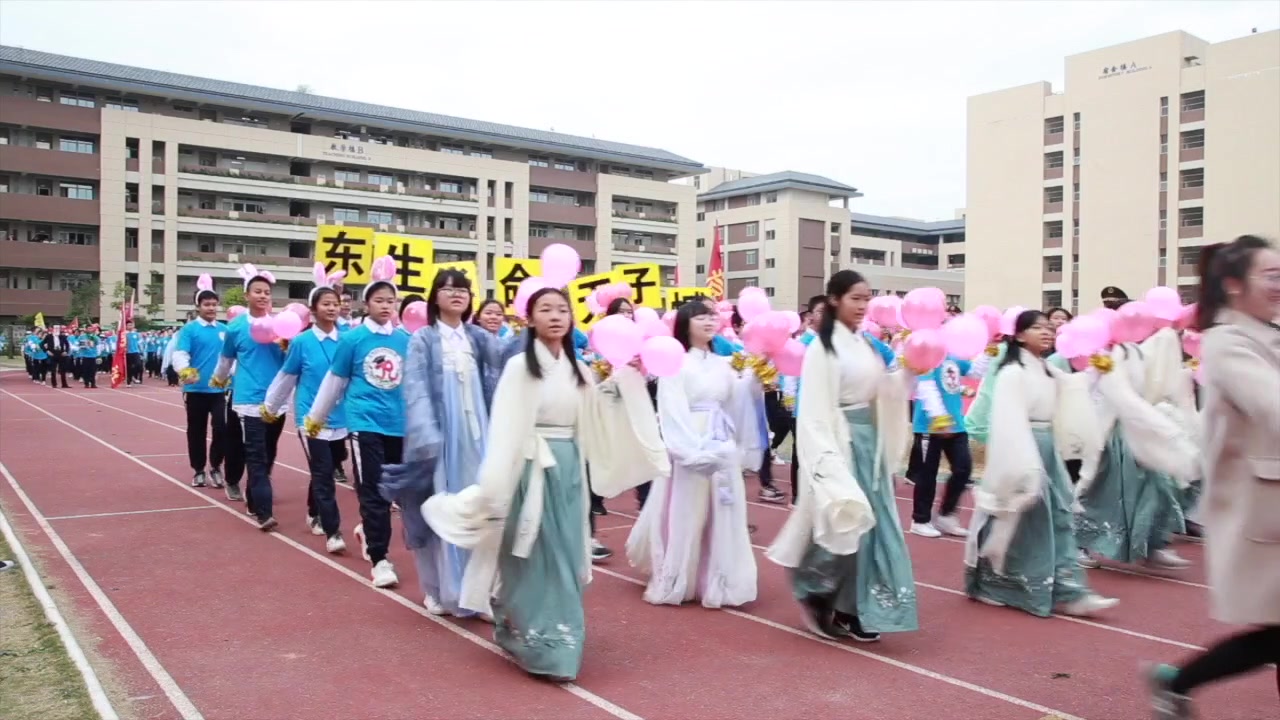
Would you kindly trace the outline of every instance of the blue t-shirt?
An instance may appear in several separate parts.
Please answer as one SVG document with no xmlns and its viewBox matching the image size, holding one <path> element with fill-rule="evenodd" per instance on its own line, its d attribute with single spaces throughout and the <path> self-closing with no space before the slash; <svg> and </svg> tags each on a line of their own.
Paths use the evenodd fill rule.
<svg viewBox="0 0 1280 720">
<path fill-rule="evenodd" d="M 32 359 L 37 360 L 45 360 L 49 357 L 47 353 L 43 348 L 42 339 L 37 336 L 33 335 L 29 337 L 29 354 Z"/>
<path fill-rule="evenodd" d="M 97 335 L 91 334 L 84 334 L 80 336 L 80 357 L 94 359 L 99 358 L 99 345 L 101 341 Z"/>
<path fill-rule="evenodd" d="M 285 354 L 277 343 L 259 343 L 250 336 L 250 317 L 247 313 L 235 319 L 226 329 L 221 356 L 237 361 L 232 396 L 232 405 L 260 405 L 265 399 L 266 390 L 283 364 Z"/>
<path fill-rule="evenodd" d="M 341 336 L 331 369 L 335 376 L 350 380 L 345 395 L 347 427 L 353 432 L 367 432 L 403 438 L 405 423 L 401 386 L 407 357 L 410 334 L 393 331 L 388 335 L 376 334 L 363 324 Z"/>
<path fill-rule="evenodd" d="M 953 419 L 953 424 L 949 432 L 962 433 L 966 432 L 964 420 L 963 402 L 965 387 L 962 380 L 971 371 L 972 362 L 948 356 L 941 365 L 930 373 L 919 377 L 918 382 L 931 382 L 938 388 L 946 413 Z M 917 400 L 914 403 L 913 420 L 913 432 L 928 435 L 931 421 L 923 401 Z"/>
<path fill-rule="evenodd" d="M 139 333 L 133 331 L 126 333 L 126 354 L 137 354 L 141 352 L 140 347 L 141 341 L 141 337 Z"/>
<path fill-rule="evenodd" d="M 291 342 L 282 370 L 286 374 L 298 376 L 298 381 L 295 390 L 295 416 L 298 426 L 302 427 L 325 376 L 332 366 L 340 341 L 326 337 L 322 339 L 312 330 L 306 330 Z M 334 429 L 346 428 L 345 403 L 340 399 L 327 418 L 326 427 Z"/>
<path fill-rule="evenodd" d="M 726 338 L 720 335 L 715 335 L 712 339 L 710 347 L 713 354 L 724 357 L 729 357 L 733 355 L 737 349 L 734 344 Z"/>
<path fill-rule="evenodd" d="M 207 325 L 203 320 L 197 319 L 187 323 L 180 331 L 175 351 L 186 352 L 189 356 L 189 366 L 197 371 L 199 377 L 196 382 L 182 386 L 183 392 L 204 393 L 218 393 L 222 390 L 210 386 L 209 381 L 214 375 L 226 337 L 226 326 L 216 321 Z"/>
<path fill-rule="evenodd" d="M 70 334 L 67 336 L 68 344 L 70 351 L 70 356 L 74 358 L 80 357 L 79 338 L 78 334 Z"/>
</svg>

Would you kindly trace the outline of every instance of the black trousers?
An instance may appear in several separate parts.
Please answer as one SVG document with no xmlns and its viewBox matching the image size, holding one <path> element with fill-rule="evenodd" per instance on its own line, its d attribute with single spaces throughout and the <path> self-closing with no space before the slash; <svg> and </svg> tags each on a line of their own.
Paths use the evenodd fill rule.
<svg viewBox="0 0 1280 720">
<path fill-rule="evenodd" d="M 49 360 L 49 383 L 51 387 L 58 387 L 58 380 L 60 377 L 62 389 L 68 387 L 67 377 L 68 367 L 71 359 L 62 354 L 56 355 L 51 354 Z"/>
<path fill-rule="evenodd" d="M 273 490 L 271 480 L 271 472 L 277 455 L 278 443 L 285 421 L 283 415 L 277 422 L 269 423 L 257 416 L 246 416 L 240 418 L 243 438 L 244 466 L 248 474 L 247 496 L 250 509 L 260 522 L 273 516 Z"/>
<path fill-rule="evenodd" d="M 336 498 L 334 475 L 334 452 L 341 449 L 345 452 L 345 439 L 333 440 L 323 440 L 306 437 L 305 433 L 299 433 L 299 439 L 308 462 L 310 477 L 308 493 L 308 517 L 318 517 L 327 538 L 338 534 L 340 526 L 340 513 Z"/>
<path fill-rule="evenodd" d="M 787 436 L 794 433 L 795 425 L 795 418 L 783 403 L 780 390 L 765 393 L 766 416 L 770 430 L 773 434 L 771 450 L 776 451 L 785 440 Z"/>
<path fill-rule="evenodd" d="M 1200 686 L 1257 669 L 1265 665 L 1280 662 L 1280 624 L 1261 627 L 1232 636 L 1215 644 L 1183 666 L 1169 686 L 1173 692 L 1185 695 Z M 1280 693 L 1280 668 L 1277 672 L 1277 689 Z"/>
<path fill-rule="evenodd" d="M 360 432 L 350 434 L 352 455 L 355 459 L 353 483 L 357 493 L 366 546 L 371 562 L 375 565 L 387 557 L 392 532 L 391 513 L 391 503 L 383 498 L 378 488 L 382 476 L 383 466 L 387 464 L 400 464 L 403 460 L 403 438 L 376 433 Z M 408 511 L 417 511 L 411 507 Z"/>
<path fill-rule="evenodd" d="M 231 393 L 224 393 L 225 420 L 224 468 L 224 478 L 227 485 L 239 487 L 243 478 L 245 469 L 243 431 L 242 425 L 239 415 L 232 409 L 231 400 Z"/>
<path fill-rule="evenodd" d="M 1079 479 L 1081 468 L 1082 470 L 1082 460 L 1066 460 L 1064 463 L 1065 466 L 1073 486 L 1077 484 Z"/>
<path fill-rule="evenodd" d="M 913 510 L 913 522 L 930 523 L 941 455 L 945 455 L 951 468 L 951 475 L 947 482 L 939 512 L 943 516 L 953 515 L 966 488 L 972 472 L 972 462 L 967 433 L 956 433 L 948 435 L 933 434 L 929 436 L 921 469 L 914 481 Z"/>
<path fill-rule="evenodd" d="M 97 388 L 96 380 L 98 359 L 95 357 L 85 357 L 78 360 L 80 367 L 80 376 L 85 388 Z"/>
<path fill-rule="evenodd" d="M 223 436 L 226 431 L 226 399 L 223 392 L 183 392 L 187 423 L 187 446 L 190 465 L 195 472 L 203 472 L 207 466 L 211 469 L 221 469 L 224 458 L 226 442 Z M 212 437 L 208 442 L 208 451 L 206 455 L 206 439 L 210 423 L 212 427 Z"/>
<path fill-rule="evenodd" d="M 790 478 L 792 486 L 792 495 L 791 504 L 797 504 L 799 497 L 799 454 L 800 436 L 796 433 L 793 444 L 791 465 L 790 466 Z"/>
<path fill-rule="evenodd" d="M 170 387 L 175 387 L 179 385 L 179 380 L 177 372 L 171 367 L 168 367 L 165 373 L 166 379 Z"/>
<path fill-rule="evenodd" d="M 142 355 L 138 353 L 128 353 L 126 356 L 127 381 L 140 383 L 143 378 L 143 370 Z"/>
<path fill-rule="evenodd" d="M 924 457 L 924 441 L 925 435 L 920 433 L 915 433 L 913 437 L 913 443 L 909 455 L 909 459 L 905 477 L 913 483 L 917 482 L 917 478 L 922 470 Z"/>
</svg>

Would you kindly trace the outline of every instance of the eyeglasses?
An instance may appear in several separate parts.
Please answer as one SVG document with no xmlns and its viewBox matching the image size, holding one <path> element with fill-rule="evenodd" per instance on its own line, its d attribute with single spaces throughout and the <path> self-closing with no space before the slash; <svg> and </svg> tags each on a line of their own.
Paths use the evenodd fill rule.
<svg viewBox="0 0 1280 720">
<path fill-rule="evenodd" d="M 470 295 L 471 291 L 467 288 L 463 288 L 448 286 L 440 288 L 439 292 L 446 295 L 457 296 L 463 296 Z"/>
</svg>

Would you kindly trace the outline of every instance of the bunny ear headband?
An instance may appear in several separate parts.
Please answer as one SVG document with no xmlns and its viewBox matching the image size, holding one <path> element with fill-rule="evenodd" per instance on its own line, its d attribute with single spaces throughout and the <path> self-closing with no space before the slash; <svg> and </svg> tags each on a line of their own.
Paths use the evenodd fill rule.
<svg viewBox="0 0 1280 720">
<path fill-rule="evenodd" d="M 268 271 L 258 271 L 254 265 L 250 264 L 243 264 L 237 271 L 243 281 L 244 289 L 247 290 L 252 281 L 256 279 L 261 279 L 273 286 L 276 282 L 274 275 Z"/>
<path fill-rule="evenodd" d="M 347 274 L 345 270 L 339 270 L 327 275 L 324 263 L 315 263 L 313 270 L 314 287 L 310 292 L 308 298 L 308 306 L 312 305 L 317 292 L 322 289 L 334 289 L 336 285 L 340 283 Z"/>
<path fill-rule="evenodd" d="M 214 289 L 213 281 L 210 275 L 206 273 L 199 276 L 196 283 L 195 300 L 195 304 L 199 305 L 201 301 L 205 298 L 206 293 L 217 300 L 217 295 Z"/>
<path fill-rule="evenodd" d="M 396 273 L 396 262 L 391 256 L 383 256 L 378 258 L 373 262 L 370 273 L 371 279 L 364 289 L 362 295 L 362 300 L 367 301 L 373 290 L 377 289 L 381 285 L 388 285 L 394 292 L 398 292 L 392 279 Z"/>
</svg>

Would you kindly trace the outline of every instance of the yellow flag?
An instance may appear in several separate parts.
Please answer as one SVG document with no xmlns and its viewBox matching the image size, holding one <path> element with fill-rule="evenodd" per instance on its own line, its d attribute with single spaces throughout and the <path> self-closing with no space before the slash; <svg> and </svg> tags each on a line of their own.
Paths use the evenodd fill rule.
<svg viewBox="0 0 1280 720">
<path fill-rule="evenodd" d="M 34 321 L 35 327 L 42 329 L 46 329 L 46 326 L 43 314 L 42 312 L 38 312 L 35 316 Z"/>
</svg>

